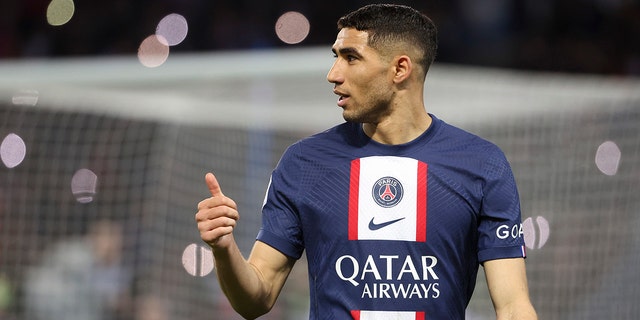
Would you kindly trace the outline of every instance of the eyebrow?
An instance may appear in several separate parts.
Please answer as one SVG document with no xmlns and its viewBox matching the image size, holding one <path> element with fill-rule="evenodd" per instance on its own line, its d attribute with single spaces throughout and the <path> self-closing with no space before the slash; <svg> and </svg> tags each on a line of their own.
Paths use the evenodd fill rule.
<svg viewBox="0 0 640 320">
<path fill-rule="evenodd" d="M 342 55 L 346 55 L 350 54 L 358 56 L 362 56 L 361 55 L 355 48 L 351 47 L 344 47 L 346 48 L 341 48 L 336 51 L 335 47 L 330 50 L 335 54 L 339 53 Z"/>
</svg>

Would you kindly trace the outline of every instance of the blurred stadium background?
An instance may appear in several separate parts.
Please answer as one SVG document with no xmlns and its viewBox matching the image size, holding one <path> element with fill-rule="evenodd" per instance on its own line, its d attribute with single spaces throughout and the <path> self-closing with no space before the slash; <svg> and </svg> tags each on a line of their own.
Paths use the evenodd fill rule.
<svg viewBox="0 0 640 320">
<path fill-rule="evenodd" d="M 368 2 L 179 0 L 94 2 L 63 0 L 3 1 L 0 5 L 0 219 L 0 319 L 236 319 L 218 288 L 208 249 L 201 243 L 193 218 L 197 202 L 208 194 L 202 175 L 215 170 L 226 193 L 237 201 L 243 214 L 237 232 L 242 251 L 248 253 L 260 224 L 259 212 L 269 174 L 286 145 L 342 121 L 325 75 L 333 60 L 329 48 L 334 39 L 337 17 Z M 640 311 L 640 234 L 640 16 L 639 1 L 611 0 L 555 1 L 458 0 L 454 1 L 394 1 L 413 6 L 429 14 L 440 28 L 441 51 L 426 83 L 426 107 L 438 117 L 496 142 L 510 159 L 521 193 L 531 295 L 541 319 L 636 319 Z M 305 260 L 297 265 L 274 311 L 261 319 L 306 319 L 308 306 Z M 493 312 L 482 274 L 468 311 L 467 319 L 492 319 Z"/>
</svg>

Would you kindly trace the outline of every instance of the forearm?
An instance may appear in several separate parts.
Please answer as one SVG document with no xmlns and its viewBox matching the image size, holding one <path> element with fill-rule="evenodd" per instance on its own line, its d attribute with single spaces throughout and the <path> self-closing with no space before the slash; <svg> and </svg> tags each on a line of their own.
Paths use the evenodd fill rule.
<svg viewBox="0 0 640 320">
<path fill-rule="evenodd" d="M 484 268 L 489 290 L 498 320 L 535 320 L 537 317 L 535 310 L 530 300 L 525 268 L 524 259 L 520 258 L 515 258 L 511 259 L 501 259 L 488 261 L 484 263 Z"/>
<path fill-rule="evenodd" d="M 218 248 L 213 250 L 218 279 L 222 290 L 232 306 L 239 314 L 248 319 L 253 319 L 268 312 L 273 304 L 269 298 L 269 291 L 264 283 L 263 277 L 243 256 L 235 242 L 231 240 L 231 244 L 226 248 Z"/>
<path fill-rule="evenodd" d="M 244 258 L 238 247 L 233 235 L 233 230 L 239 217 L 236 204 L 231 198 L 225 197 L 215 176 L 211 173 L 207 173 L 204 178 L 212 196 L 198 202 L 198 211 L 195 216 L 202 240 L 211 246 L 213 253 L 217 274 L 221 288 L 235 310 L 247 319 L 253 319 L 269 311 L 275 302 L 277 296 L 292 265 L 284 255 L 280 254 L 274 249 L 265 245 L 255 245 L 251 255 L 248 260 Z M 260 253 L 260 248 L 266 252 Z"/>
<path fill-rule="evenodd" d="M 497 311 L 497 320 L 537 320 L 538 318 L 536 313 L 533 307 L 529 304 L 524 304 L 521 306 L 514 306 L 514 308 L 507 310 Z"/>
</svg>

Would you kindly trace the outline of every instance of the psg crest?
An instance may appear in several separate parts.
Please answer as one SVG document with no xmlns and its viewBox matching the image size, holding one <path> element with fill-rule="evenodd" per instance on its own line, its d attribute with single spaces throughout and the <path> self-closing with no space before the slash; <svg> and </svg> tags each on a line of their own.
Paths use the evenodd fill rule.
<svg viewBox="0 0 640 320">
<path fill-rule="evenodd" d="M 372 196 L 375 202 L 379 205 L 384 208 L 389 208 L 393 207 L 398 204 L 401 200 L 403 195 L 403 187 L 399 180 L 393 177 L 384 177 L 377 180 L 374 185 L 372 192 Z"/>
</svg>

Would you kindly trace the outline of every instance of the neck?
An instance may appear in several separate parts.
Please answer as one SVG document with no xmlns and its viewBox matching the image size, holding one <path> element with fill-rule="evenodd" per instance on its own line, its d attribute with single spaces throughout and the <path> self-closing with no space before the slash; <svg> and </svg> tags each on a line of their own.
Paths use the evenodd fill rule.
<svg viewBox="0 0 640 320">
<path fill-rule="evenodd" d="M 426 131 L 432 123 L 432 119 L 422 106 L 421 111 L 401 116 L 391 116 L 377 123 L 363 123 L 363 131 L 373 140 L 380 143 L 390 145 L 395 145 L 407 143 L 414 140 Z"/>
</svg>

